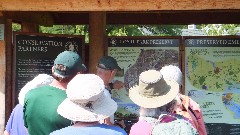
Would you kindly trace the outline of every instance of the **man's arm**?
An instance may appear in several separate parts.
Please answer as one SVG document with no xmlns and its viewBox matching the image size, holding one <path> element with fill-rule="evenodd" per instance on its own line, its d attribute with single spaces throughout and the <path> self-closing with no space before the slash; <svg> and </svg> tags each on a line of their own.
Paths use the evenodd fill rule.
<svg viewBox="0 0 240 135">
<path fill-rule="evenodd" d="M 12 112 L 8 120 L 7 124 L 5 128 L 4 135 L 10 135 L 10 132 L 12 128 L 13 119 L 15 112 L 15 108 L 17 107 L 15 107 Z"/>
</svg>

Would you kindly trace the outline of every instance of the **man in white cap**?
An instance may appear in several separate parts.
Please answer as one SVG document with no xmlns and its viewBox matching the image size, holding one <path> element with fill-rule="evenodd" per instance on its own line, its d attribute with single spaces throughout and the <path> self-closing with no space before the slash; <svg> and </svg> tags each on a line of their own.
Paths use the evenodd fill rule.
<svg viewBox="0 0 240 135">
<path fill-rule="evenodd" d="M 130 98 L 133 102 L 141 107 L 140 110 L 141 119 L 131 127 L 130 135 L 150 135 L 148 134 L 155 135 L 196 135 L 198 134 L 196 130 L 183 116 L 179 115 L 173 113 L 176 107 L 177 103 L 177 96 L 179 91 L 179 87 L 178 83 L 172 80 L 164 80 L 160 72 L 155 70 L 147 70 L 149 71 L 142 72 L 139 77 L 139 84 L 134 86 L 135 87 L 130 88 L 129 93 Z"/>
<path fill-rule="evenodd" d="M 179 93 L 180 103 L 176 109 L 175 113 L 182 115 L 187 118 L 191 120 L 191 122 L 193 125 L 197 130 L 200 135 L 207 135 L 207 133 L 204 122 L 202 112 L 199 105 L 193 100 L 189 97 L 185 95 Z M 180 69 L 176 66 L 170 65 L 166 66 L 164 66 L 160 71 L 163 76 L 163 78 L 169 80 L 173 80 L 177 82 L 180 86 L 183 85 L 182 78 L 182 73 Z"/>
<path fill-rule="evenodd" d="M 78 74 L 83 72 L 87 69 L 83 64 L 80 56 L 76 53 L 72 51 L 65 51 L 60 53 L 54 61 L 54 64 L 52 68 L 52 75 L 54 79 L 50 84 L 45 86 L 34 89 L 27 93 L 25 97 L 24 104 L 24 117 L 25 127 L 27 128 L 30 135 L 49 135 L 49 133 L 55 130 L 63 128 L 70 125 L 71 121 L 60 116 L 56 111 L 59 104 L 66 98 L 66 94 L 65 90 L 67 85 L 72 78 Z"/>
<path fill-rule="evenodd" d="M 99 121 L 113 115 L 117 108 L 117 103 L 109 97 L 104 94 L 104 83 L 102 79 L 98 76 L 93 74 L 79 74 L 73 78 L 67 86 L 66 94 L 67 92 L 67 97 L 59 106 L 57 110 L 58 114 L 59 114 L 63 117 L 72 121 L 73 125 L 53 132 L 49 135 L 107 135 L 127 135 L 125 131 L 121 128 L 117 126 L 113 126 L 104 124 L 100 124 Z"/>
</svg>

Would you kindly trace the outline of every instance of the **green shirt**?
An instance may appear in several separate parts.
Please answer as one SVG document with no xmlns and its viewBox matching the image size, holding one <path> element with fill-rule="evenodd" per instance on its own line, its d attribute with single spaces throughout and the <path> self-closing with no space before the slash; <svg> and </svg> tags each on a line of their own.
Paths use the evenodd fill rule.
<svg viewBox="0 0 240 135">
<path fill-rule="evenodd" d="M 27 93 L 24 100 L 24 111 L 23 109 L 24 115 L 24 124 L 27 129 L 28 127 L 28 131 L 30 135 L 48 135 L 53 131 L 66 127 L 70 125 L 71 121 L 64 118 L 57 113 L 57 109 L 59 105 L 67 96 L 65 91 L 48 85 L 47 86 L 43 86 L 32 90 Z"/>
</svg>

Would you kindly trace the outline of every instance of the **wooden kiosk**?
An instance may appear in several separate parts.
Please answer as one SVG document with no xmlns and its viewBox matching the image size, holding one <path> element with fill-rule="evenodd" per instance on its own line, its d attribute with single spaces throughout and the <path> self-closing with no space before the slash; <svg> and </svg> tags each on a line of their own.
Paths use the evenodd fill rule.
<svg viewBox="0 0 240 135">
<path fill-rule="evenodd" d="M 203 1 L 195 0 L 190 1 L 186 0 L 181 1 L 177 0 L 157 0 L 153 1 L 147 0 L 136 1 L 134 0 L 103 0 L 89 1 L 83 0 L 67 0 L 63 1 L 55 0 L 20 0 L 0 0 L 0 23 L 3 27 L 1 29 L 0 38 L 0 91 L 3 95 L 0 102 L 1 106 L 0 133 L 3 128 L 10 115 L 14 105 L 12 101 L 13 95 L 12 91 L 13 71 L 13 54 L 12 47 L 13 43 L 12 36 L 12 22 L 19 22 L 22 26 L 22 32 L 38 32 L 39 25 L 50 26 L 59 24 L 64 25 L 86 24 L 89 25 L 89 46 L 88 67 L 90 72 L 94 72 L 97 61 L 101 56 L 105 55 L 106 49 L 106 37 L 105 30 L 107 24 L 156 24 L 154 25 L 163 24 L 240 24 L 240 0 L 201 0 Z"/>
</svg>

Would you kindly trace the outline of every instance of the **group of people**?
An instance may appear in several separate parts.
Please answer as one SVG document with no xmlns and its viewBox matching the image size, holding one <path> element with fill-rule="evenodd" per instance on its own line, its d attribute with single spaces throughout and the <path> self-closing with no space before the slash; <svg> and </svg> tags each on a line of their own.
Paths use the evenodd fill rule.
<svg viewBox="0 0 240 135">
<path fill-rule="evenodd" d="M 112 83 L 117 71 L 121 69 L 114 58 L 109 56 L 105 56 L 100 59 L 96 68 L 96 74 L 84 74 L 87 69 L 83 63 L 81 58 L 77 53 L 70 51 L 64 51 L 57 56 L 52 67 L 52 75 L 40 74 L 22 88 L 19 94 L 19 104 L 14 108 L 8 121 L 4 135 L 75 135 L 79 134 L 84 135 L 126 135 L 123 121 L 116 123 L 114 120 L 114 114 L 117 109 L 117 103 L 111 97 L 111 89 L 120 89 L 124 87 L 123 83 L 119 81 Z M 187 135 L 196 135 L 194 134 L 207 135 L 201 111 L 199 105 L 190 98 L 181 94 L 179 90 L 182 83 L 182 74 L 179 68 L 175 66 L 170 65 L 164 67 L 159 71 L 150 69 L 141 73 L 139 77 L 139 83 L 129 89 L 129 97 L 134 103 L 140 106 L 140 114 L 139 121 L 132 126 L 129 135 L 157 135 L 161 134 L 166 135 L 172 134 Z"/>
</svg>

